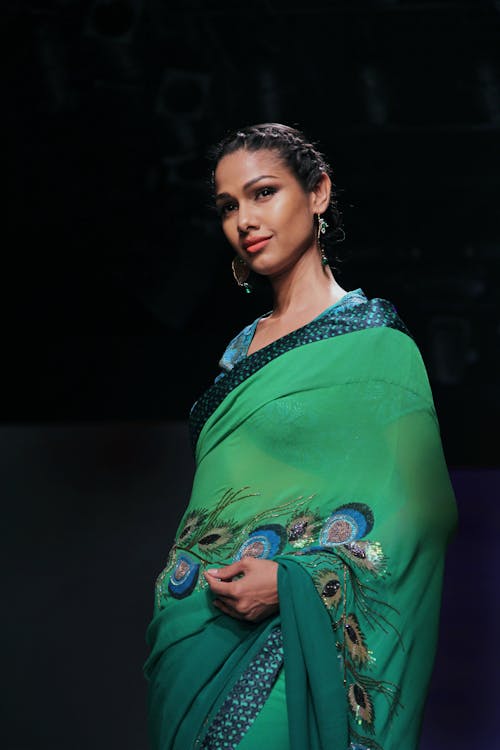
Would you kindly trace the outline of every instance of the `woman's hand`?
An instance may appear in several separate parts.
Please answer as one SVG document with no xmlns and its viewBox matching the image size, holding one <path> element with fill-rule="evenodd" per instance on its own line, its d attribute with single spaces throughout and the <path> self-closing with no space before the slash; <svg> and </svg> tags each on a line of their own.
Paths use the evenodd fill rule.
<svg viewBox="0 0 500 750">
<path fill-rule="evenodd" d="M 247 557 L 228 566 L 217 569 L 209 569 L 203 573 L 212 591 L 216 596 L 212 604 L 223 612 L 237 619 L 253 622 L 258 622 L 276 613 L 279 609 L 277 581 L 278 563 L 270 560 Z M 239 575 L 243 576 L 233 581 L 232 578 Z"/>
</svg>

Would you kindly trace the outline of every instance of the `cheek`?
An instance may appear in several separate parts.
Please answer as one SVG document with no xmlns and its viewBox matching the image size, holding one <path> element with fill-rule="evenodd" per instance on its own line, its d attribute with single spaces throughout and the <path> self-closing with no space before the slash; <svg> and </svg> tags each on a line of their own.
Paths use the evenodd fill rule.
<svg viewBox="0 0 500 750">
<path fill-rule="evenodd" d="M 294 227 L 294 231 L 298 229 L 307 230 L 310 222 L 307 210 L 302 200 L 284 200 L 272 207 L 276 209 L 276 217 L 279 222 L 282 231 Z"/>
<path fill-rule="evenodd" d="M 312 231 L 312 222 L 309 221 L 309 217 L 306 212 L 304 212 L 303 207 L 297 206 L 295 210 L 290 212 L 287 216 L 285 221 L 281 225 L 281 233 L 294 243 L 298 242 L 300 244 L 308 239 Z"/>
</svg>

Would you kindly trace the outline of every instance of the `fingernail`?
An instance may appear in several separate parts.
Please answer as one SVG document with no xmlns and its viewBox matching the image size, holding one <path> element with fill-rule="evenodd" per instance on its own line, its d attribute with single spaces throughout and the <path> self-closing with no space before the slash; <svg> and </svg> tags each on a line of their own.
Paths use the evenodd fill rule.
<svg viewBox="0 0 500 750">
<path fill-rule="evenodd" d="M 208 569 L 206 572 L 211 575 L 213 576 L 217 576 L 218 572 L 219 572 L 218 569 Z"/>
</svg>

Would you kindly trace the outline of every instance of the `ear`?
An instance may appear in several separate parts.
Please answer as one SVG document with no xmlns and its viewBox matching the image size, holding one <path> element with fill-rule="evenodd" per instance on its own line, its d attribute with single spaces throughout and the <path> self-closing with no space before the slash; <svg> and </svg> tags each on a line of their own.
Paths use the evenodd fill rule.
<svg viewBox="0 0 500 750">
<path fill-rule="evenodd" d="M 316 185 L 311 192 L 311 208 L 314 213 L 322 214 L 327 208 L 330 202 L 331 188 L 331 182 L 330 178 L 326 172 L 322 172 L 320 177 Z"/>
</svg>

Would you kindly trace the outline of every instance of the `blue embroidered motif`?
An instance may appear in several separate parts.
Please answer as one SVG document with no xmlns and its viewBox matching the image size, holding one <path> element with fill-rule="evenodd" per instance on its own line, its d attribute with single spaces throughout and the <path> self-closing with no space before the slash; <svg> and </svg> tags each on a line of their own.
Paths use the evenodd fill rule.
<svg viewBox="0 0 500 750">
<path fill-rule="evenodd" d="M 269 524 L 271 525 L 259 527 L 250 533 L 248 539 L 244 541 L 233 558 L 234 562 L 240 560 L 244 557 L 265 558 L 271 558 L 280 553 L 285 545 L 286 539 L 286 531 L 284 527 L 278 524 Z"/>
<path fill-rule="evenodd" d="M 353 503 L 337 508 L 327 520 L 320 533 L 319 539 L 320 545 L 325 547 L 349 544 L 354 541 L 363 537 L 373 529 L 373 515 L 370 509 L 367 505 L 360 503 Z"/>
<path fill-rule="evenodd" d="M 186 555 L 180 555 L 177 560 L 177 563 L 170 577 L 168 585 L 168 589 L 171 595 L 175 598 L 183 598 L 192 592 L 197 582 L 199 573 L 200 565 L 194 562 L 191 558 Z"/>
</svg>

